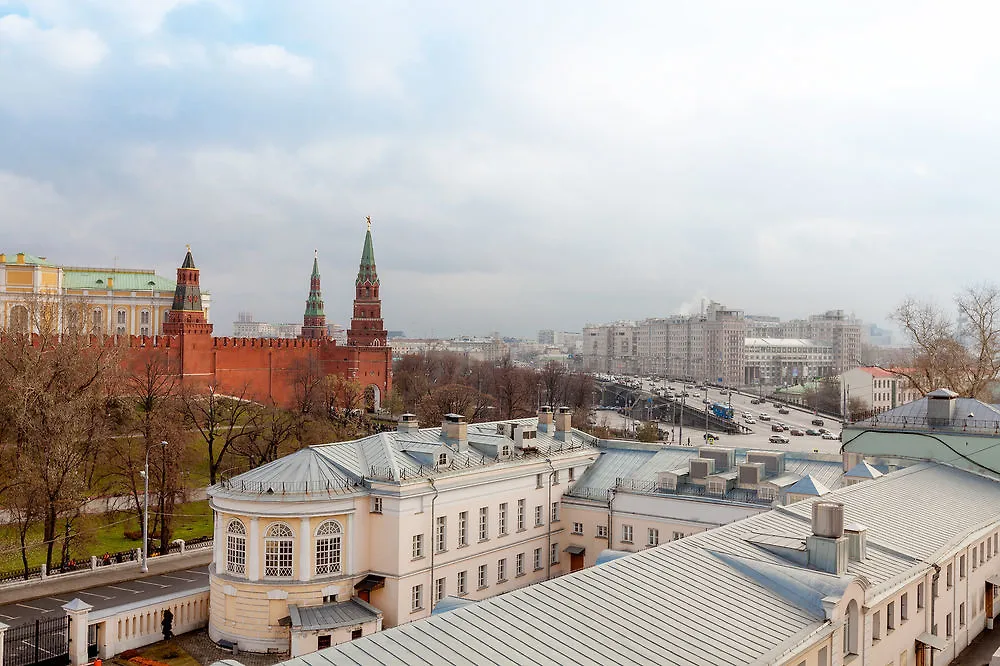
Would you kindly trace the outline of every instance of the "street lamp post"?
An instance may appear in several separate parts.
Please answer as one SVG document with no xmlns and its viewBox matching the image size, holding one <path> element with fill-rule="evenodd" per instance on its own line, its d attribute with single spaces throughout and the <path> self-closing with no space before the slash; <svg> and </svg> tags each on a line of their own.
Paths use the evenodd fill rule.
<svg viewBox="0 0 1000 666">
<path fill-rule="evenodd" d="M 149 446 L 146 447 L 144 469 L 141 474 L 144 480 L 144 498 L 143 521 L 143 547 L 141 572 L 148 573 L 148 519 L 149 497 Z"/>
<path fill-rule="evenodd" d="M 155 337 L 156 333 L 156 323 L 154 299 L 155 297 L 155 281 L 151 280 L 146 284 L 150 289 L 151 295 L 150 293 L 149 332 L 150 337 Z"/>
</svg>

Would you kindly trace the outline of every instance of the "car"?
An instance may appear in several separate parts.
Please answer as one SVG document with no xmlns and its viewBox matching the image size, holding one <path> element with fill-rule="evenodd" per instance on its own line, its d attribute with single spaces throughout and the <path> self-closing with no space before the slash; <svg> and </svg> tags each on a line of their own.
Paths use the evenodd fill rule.
<svg viewBox="0 0 1000 666">
<path fill-rule="evenodd" d="M 821 419 L 813 419 L 811 422 L 812 425 L 817 426 L 823 426 L 825 422 Z"/>
<path fill-rule="evenodd" d="M 839 439 L 837 436 L 832 433 L 828 432 L 825 432 L 821 434 L 822 439 L 829 440 L 835 440 Z"/>
<path fill-rule="evenodd" d="M 826 434 L 831 432 L 828 429 L 821 427 L 817 430 L 822 434 Z"/>
<path fill-rule="evenodd" d="M 818 431 L 813 429 L 807 429 L 805 432 L 806 435 L 811 436 L 819 436 L 822 434 Z"/>
<path fill-rule="evenodd" d="M 752 417 L 744 417 L 744 419 L 745 423 L 750 424 L 755 424 L 756 420 Z"/>
<path fill-rule="evenodd" d="M 789 431 L 790 427 L 786 424 L 782 423 L 780 424 L 781 426 L 783 431 Z"/>
<path fill-rule="evenodd" d="M 770 417 L 768 414 L 761 412 L 758 416 L 757 418 L 761 421 L 770 421 Z"/>
<path fill-rule="evenodd" d="M 786 408 L 779 408 L 778 411 L 779 414 L 786 415 L 790 413 L 790 411 Z"/>
<path fill-rule="evenodd" d="M 780 433 L 784 431 L 780 424 L 775 423 L 771 425 L 771 431 L 776 432 Z"/>
<path fill-rule="evenodd" d="M 706 405 L 711 404 L 712 402 L 710 399 L 706 398 L 705 398 L 701 401 Z"/>
<path fill-rule="evenodd" d="M 759 404 L 763 404 L 761 403 L 765 402 L 760 399 L 755 398 L 751 400 L 751 404 L 755 405 Z"/>
<path fill-rule="evenodd" d="M 752 414 L 750 412 L 746 411 L 745 410 L 742 414 L 743 419 L 748 418 L 752 418 Z"/>
<path fill-rule="evenodd" d="M 802 436 L 804 435 L 803 431 L 802 431 L 798 429 L 792 429 L 789 431 L 789 435 L 794 436 Z"/>
<path fill-rule="evenodd" d="M 789 438 L 782 435 L 773 435 L 769 437 L 769 442 L 774 443 L 781 443 L 786 444 L 790 442 Z"/>
</svg>

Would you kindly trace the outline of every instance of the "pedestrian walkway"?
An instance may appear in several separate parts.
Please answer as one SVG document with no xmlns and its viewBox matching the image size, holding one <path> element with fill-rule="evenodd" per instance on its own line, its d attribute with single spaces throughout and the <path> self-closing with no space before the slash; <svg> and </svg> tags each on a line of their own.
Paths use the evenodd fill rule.
<svg viewBox="0 0 1000 666">
<path fill-rule="evenodd" d="M 963 651 L 951 662 L 951 666 L 989 666 L 992 656 L 1000 647 L 1000 626 L 991 630 L 985 630 Z"/>
</svg>

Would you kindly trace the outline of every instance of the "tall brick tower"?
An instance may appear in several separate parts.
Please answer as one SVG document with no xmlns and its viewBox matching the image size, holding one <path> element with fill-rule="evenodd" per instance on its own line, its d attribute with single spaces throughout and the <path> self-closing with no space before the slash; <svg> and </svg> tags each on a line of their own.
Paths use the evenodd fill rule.
<svg viewBox="0 0 1000 666">
<path fill-rule="evenodd" d="M 300 337 L 308 339 L 324 339 L 328 337 L 327 325 L 321 291 L 320 276 L 318 265 L 318 251 L 314 251 L 314 260 L 310 282 L 310 291 L 306 303 L 302 330 Z"/>
<path fill-rule="evenodd" d="M 371 233 L 371 219 L 367 217 L 368 224 L 360 266 L 356 282 L 356 293 L 351 324 L 347 337 L 349 345 L 362 346 L 385 346 L 387 335 L 381 315 L 381 303 L 379 295 L 379 281 L 375 264 Z"/>
<path fill-rule="evenodd" d="M 195 266 L 189 245 L 182 266 L 177 269 L 177 278 L 175 292 L 172 307 L 162 328 L 164 335 L 175 335 L 196 334 L 211 335 L 213 328 L 207 321 L 202 306 L 199 277 L 199 271 Z"/>
</svg>

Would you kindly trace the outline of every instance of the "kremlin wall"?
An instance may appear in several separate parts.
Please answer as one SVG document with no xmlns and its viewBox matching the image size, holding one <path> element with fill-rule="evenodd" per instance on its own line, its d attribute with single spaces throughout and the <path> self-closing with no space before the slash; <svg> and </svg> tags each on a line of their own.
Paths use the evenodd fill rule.
<svg viewBox="0 0 1000 666">
<path fill-rule="evenodd" d="M 387 335 L 381 315 L 379 287 L 369 224 L 355 287 L 354 310 L 346 345 L 339 345 L 327 336 L 317 257 L 314 261 L 301 339 L 281 339 L 215 337 L 202 305 L 199 273 L 189 248 L 177 275 L 173 304 L 163 325 L 163 336 L 129 336 L 129 348 L 142 350 L 131 358 L 133 364 L 142 365 L 150 354 L 163 354 L 168 373 L 177 368 L 184 384 L 201 388 L 211 386 L 222 395 L 243 395 L 252 400 L 289 407 L 295 404 L 296 382 L 311 367 L 316 375 L 337 375 L 357 381 L 364 390 L 373 392 L 376 408 L 384 401 L 392 387 L 392 353 L 386 343 Z"/>
</svg>

